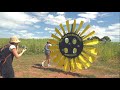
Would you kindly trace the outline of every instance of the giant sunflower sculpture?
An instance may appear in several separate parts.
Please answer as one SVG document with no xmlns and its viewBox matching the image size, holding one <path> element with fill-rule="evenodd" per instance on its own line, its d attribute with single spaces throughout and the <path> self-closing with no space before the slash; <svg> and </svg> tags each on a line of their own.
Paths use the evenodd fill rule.
<svg viewBox="0 0 120 90">
<path fill-rule="evenodd" d="M 48 40 L 51 42 L 52 46 L 50 47 L 51 53 L 51 57 L 53 57 L 53 60 L 51 60 L 59 66 L 63 67 L 65 71 L 72 71 L 76 69 L 81 69 L 79 70 L 86 69 L 91 66 L 91 62 L 92 64 L 95 59 L 96 54 L 97 56 L 97 52 L 95 47 L 92 46 L 96 44 L 99 42 L 98 39 L 89 40 L 88 38 L 89 38 L 96 32 L 94 31 L 90 32 L 89 34 L 85 35 L 84 34 L 90 27 L 90 25 L 87 25 L 84 30 L 80 33 L 80 29 L 82 28 L 84 22 L 82 20 L 80 23 L 77 29 L 76 28 L 76 20 L 74 20 L 73 24 L 69 24 L 69 20 L 67 20 L 66 23 L 66 29 L 67 29 L 66 31 L 62 24 L 58 25 L 60 26 L 60 30 L 56 28 L 55 29 L 56 34 L 53 34 L 51 35 L 52 39 Z"/>
</svg>

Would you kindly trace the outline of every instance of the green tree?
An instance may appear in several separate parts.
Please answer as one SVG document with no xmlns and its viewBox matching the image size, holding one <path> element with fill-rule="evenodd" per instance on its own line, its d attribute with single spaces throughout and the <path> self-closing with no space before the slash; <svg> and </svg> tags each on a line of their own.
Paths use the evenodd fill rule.
<svg viewBox="0 0 120 90">
<path fill-rule="evenodd" d="M 95 36 L 91 38 L 91 40 L 96 39 L 98 39 L 100 42 L 100 38 L 96 36 Z"/>
<path fill-rule="evenodd" d="M 105 36 L 100 40 L 110 42 L 112 40 L 107 36 Z"/>
</svg>

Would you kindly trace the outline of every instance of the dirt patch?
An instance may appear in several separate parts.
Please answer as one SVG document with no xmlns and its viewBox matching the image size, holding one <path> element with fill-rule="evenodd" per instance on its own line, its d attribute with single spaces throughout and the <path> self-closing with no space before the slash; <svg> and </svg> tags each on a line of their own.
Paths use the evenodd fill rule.
<svg viewBox="0 0 120 90">
<path fill-rule="evenodd" d="M 14 63 L 15 75 L 18 78 L 119 78 L 118 71 L 114 71 L 117 69 L 111 68 L 113 69 L 106 67 L 106 66 L 95 63 L 94 66 L 94 67 L 83 70 L 77 70 L 74 72 L 67 72 L 63 71 L 63 68 L 58 67 L 57 68 L 55 64 L 51 64 L 51 67 L 45 67 L 45 68 L 41 66 L 41 62 L 43 61 L 43 57 L 39 56 L 34 56 L 34 59 L 33 56 L 27 56 L 22 58 L 21 58 L 18 63 L 17 59 Z"/>
<path fill-rule="evenodd" d="M 19 78 L 23 76 L 23 72 L 15 72 L 15 74 L 16 78 L 20 77 Z"/>
<path fill-rule="evenodd" d="M 26 74 L 30 76 L 27 77 L 45 78 L 107 78 L 120 77 L 117 75 L 109 75 L 108 73 L 108 75 L 101 72 L 97 72 L 96 70 L 83 70 L 78 72 L 72 73 L 74 72 L 65 72 L 61 70 L 60 72 L 59 69 L 51 68 L 46 68 L 39 70 L 36 68 L 31 68 L 27 71 L 16 72 L 16 76 L 18 77 L 22 77 Z M 57 71 L 51 72 L 53 71 L 50 72 L 49 70 L 59 70 Z M 46 72 L 47 69 L 49 72 Z"/>
</svg>

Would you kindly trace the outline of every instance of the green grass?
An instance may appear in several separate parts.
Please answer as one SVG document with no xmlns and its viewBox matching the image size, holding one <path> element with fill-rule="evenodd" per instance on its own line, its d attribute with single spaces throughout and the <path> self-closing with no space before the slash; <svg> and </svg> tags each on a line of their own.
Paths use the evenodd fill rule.
<svg viewBox="0 0 120 90">
<path fill-rule="evenodd" d="M 28 48 L 25 54 L 30 55 L 39 54 L 43 53 L 44 49 L 44 46 L 48 40 L 49 39 L 20 39 L 21 41 L 19 45 L 19 48 L 23 47 L 21 46 L 26 46 Z M 9 41 L 9 39 L 0 39 L 0 47 L 1 47 L 8 43 Z"/>
<path fill-rule="evenodd" d="M 120 57 L 120 47 L 119 43 L 115 42 L 106 42 L 108 43 L 103 44 L 105 43 L 100 43 L 95 47 L 97 47 L 98 55 L 100 56 L 100 60 L 104 62 L 106 62 L 108 60 L 113 59 L 117 59 L 115 58 L 119 59 Z"/>
<path fill-rule="evenodd" d="M 99 56 L 97 60 L 98 60 L 100 65 L 104 65 L 105 67 L 105 65 L 110 68 L 119 69 L 120 67 L 120 60 L 119 62 L 120 56 L 120 47 L 119 43 L 115 42 L 108 42 L 105 44 L 101 43 L 97 45 L 98 55 Z"/>
</svg>

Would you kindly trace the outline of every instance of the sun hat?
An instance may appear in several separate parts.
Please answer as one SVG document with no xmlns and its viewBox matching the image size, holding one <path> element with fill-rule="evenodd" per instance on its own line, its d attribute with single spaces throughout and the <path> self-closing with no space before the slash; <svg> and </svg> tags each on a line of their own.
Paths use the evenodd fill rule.
<svg viewBox="0 0 120 90">
<path fill-rule="evenodd" d="M 8 42 L 13 43 L 19 43 L 21 41 L 16 37 L 18 36 L 12 36 L 11 38 L 10 36 L 10 41 Z"/>
</svg>

